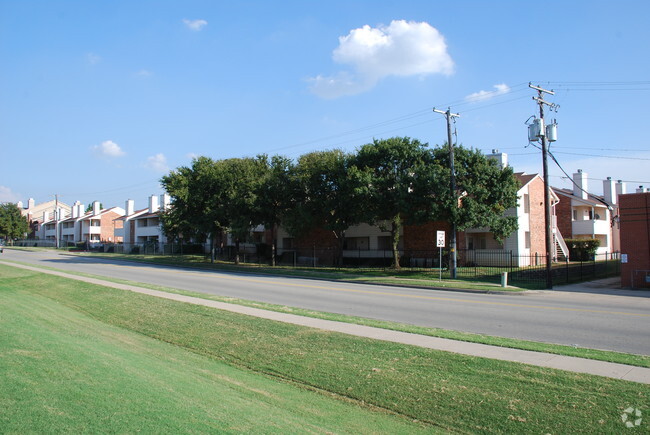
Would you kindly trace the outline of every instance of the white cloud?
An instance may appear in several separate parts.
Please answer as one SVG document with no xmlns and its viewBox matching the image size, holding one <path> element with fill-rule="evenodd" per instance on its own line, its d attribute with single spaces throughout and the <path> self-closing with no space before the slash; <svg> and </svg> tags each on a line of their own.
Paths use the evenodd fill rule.
<svg viewBox="0 0 650 435">
<path fill-rule="evenodd" d="M 465 100 L 469 102 L 478 102 L 488 100 L 497 96 L 505 94 L 510 92 L 510 88 L 504 83 L 492 86 L 496 90 L 490 91 L 486 91 L 482 90 L 478 92 L 469 95 L 465 97 Z"/>
<path fill-rule="evenodd" d="M 164 173 L 170 171 L 168 166 L 166 157 L 162 153 L 158 153 L 158 154 L 148 157 L 144 166 L 156 172 Z"/>
<path fill-rule="evenodd" d="M 111 159 L 121 157 L 126 154 L 120 147 L 120 146 L 111 140 L 107 140 L 98 145 L 91 147 L 92 150 L 95 155 L 100 158 Z"/>
<path fill-rule="evenodd" d="M 153 75 L 154 74 L 150 71 L 145 69 L 142 69 L 135 73 L 136 77 L 147 78 Z"/>
<path fill-rule="evenodd" d="M 191 30 L 195 31 L 199 31 L 201 30 L 208 24 L 206 20 L 201 19 L 191 20 L 187 19 L 183 19 L 183 23 Z"/>
<path fill-rule="evenodd" d="M 91 65 L 95 65 L 99 63 L 102 59 L 99 55 L 96 54 L 91 52 L 86 54 L 86 58 L 87 62 Z"/>
<path fill-rule="evenodd" d="M 15 193 L 8 187 L 0 185 L 0 203 L 17 203 L 19 200 L 19 195 Z"/>
<path fill-rule="evenodd" d="M 454 69 L 453 61 L 447 52 L 447 46 L 443 37 L 438 30 L 427 23 L 401 20 L 394 20 L 387 26 L 380 26 L 373 28 L 367 25 L 350 31 L 348 35 L 339 37 L 339 45 L 333 52 L 333 61 L 351 67 L 353 72 L 343 71 L 331 76 L 318 76 L 308 79 L 311 84 L 311 91 L 324 98 L 334 98 L 361 93 L 374 87 L 382 78 L 390 76 L 423 76 L 431 74 L 452 74 Z"/>
</svg>

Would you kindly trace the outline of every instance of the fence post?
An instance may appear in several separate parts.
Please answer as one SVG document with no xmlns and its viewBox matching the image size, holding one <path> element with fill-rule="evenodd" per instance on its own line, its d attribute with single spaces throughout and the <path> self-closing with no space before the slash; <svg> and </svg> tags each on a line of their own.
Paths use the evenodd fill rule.
<svg viewBox="0 0 650 435">
<path fill-rule="evenodd" d="M 569 277 L 570 270 L 569 269 L 569 261 L 568 257 L 565 256 L 566 272 L 566 279 L 567 285 L 570 282 Z"/>
</svg>

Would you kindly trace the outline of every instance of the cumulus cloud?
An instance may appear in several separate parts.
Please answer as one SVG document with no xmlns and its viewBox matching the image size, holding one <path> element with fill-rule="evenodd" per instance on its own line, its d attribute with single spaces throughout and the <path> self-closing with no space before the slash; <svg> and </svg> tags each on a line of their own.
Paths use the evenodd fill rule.
<svg viewBox="0 0 650 435">
<path fill-rule="evenodd" d="M 373 28 L 367 25 L 350 31 L 348 35 L 339 37 L 339 45 L 333 52 L 333 60 L 340 64 L 349 66 L 352 71 L 343 71 L 330 76 L 318 75 L 307 80 L 311 83 L 311 91 L 322 98 L 334 98 L 361 93 L 374 87 L 382 78 L 390 76 L 423 76 L 431 74 L 451 75 L 455 67 L 453 61 L 447 52 L 447 46 L 444 38 L 439 31 L 427 23 L 401 20 L 394 20 L 387 26 L 380 26 Z"/>
<path fill-rule="evenodd" d="M 92 150 L 96 157 L 107 159 L 112 159 L 121 157 L 126 154 L 120 147 L 120 146 L 111 140 L 107 140 L 98 145 L 91 147 Z"/>
<path fill-rule="evenodd" d="M 0 203 L 17 203 L 19 200 L 19 195 L 15 193 L 8 187 L 0 185 Z"/>
<path fill-rule="evenodd" d="M 482 90 L 478 92 L 469 95 L 465 97 L 465 100 L 469 102 L 478 102 L 488 100 L 497 96 L 505 94 L 510 92 L 510 88 L 505 83 L 493 85 L 494 91 L 486 91 Z"/>
<path fill-rule="evenodd" d="M 170 171 L 168 166 L 166 157 L 161 153 L 156 154 L 156 155 L 148 157 L 144 166 L 156 172 L 164 173 Z"/>
<path fill-rule="evenodd" d="M 197 31 L 197 32 L 201 30 L 208 24 L 206 20 L 201 19 L 191 20 L 187 19 L 183 19 L 183 22 L 190 30 Z"/>
</svg>

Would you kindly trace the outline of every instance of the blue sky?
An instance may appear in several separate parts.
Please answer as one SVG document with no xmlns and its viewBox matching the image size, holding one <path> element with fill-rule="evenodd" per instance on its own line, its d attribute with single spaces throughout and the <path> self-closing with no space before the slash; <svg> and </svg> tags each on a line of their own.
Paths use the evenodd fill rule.
<svg viewBox="0 0 650 435">
<path fill-rule="evenodd" d="M 66 1 L 0 0 L 0 201 L 50 201 L 56 193 L 64 203 L 101 201 L 106 206 L 123 206 L 126 199 L 135 199 L 137 208 L 145 207 L 148 195 L 161 193 L 159 178 L 176 167 L 190 165 L 193 156 L 205 155 L 216 159 L 269 153 L 295 157 L 313 150 L 339 148 L 351 151 L 375 138 L 409 136 L 434 145 L 446 142 L 444 116 L 432 112 L 433 107 L 461 113 L 455 125 L 459 143 L 487 152 L 495 148 L 509 154 L 509 161 L 516 171 L 541 172 L 541 153 L 527 142 L 526 120 L 538 112 L 528 82 L 557 91 L 547 99 L 561 106 L 557 112 L 545 114 L 558 120 L 559 139 L 550 148 L 569 175 L 580 168 L 589 174 L 590 191 L 601 194 L 603 177 L 626 180 L 629 192 L 642 183 L 650 187 L 650 145 L 648 139 L 648 98 L 650 94 L 650 25 L 650 1 L 550 1 L 535 3 L 520 1 L 243 1 Z M 550 161 L 551 184 L 568 188 L 560 170 Z"/>
</svg>

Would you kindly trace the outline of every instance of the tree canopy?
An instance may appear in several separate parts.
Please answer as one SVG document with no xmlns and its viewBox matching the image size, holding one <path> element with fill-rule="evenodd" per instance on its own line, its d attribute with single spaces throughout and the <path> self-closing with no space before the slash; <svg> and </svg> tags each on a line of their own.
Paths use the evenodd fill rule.
<svg viewBox="0 0 650 435">
<path fill-rule="evenodd" d="M 22 216 L 20 208 L 16 204 L 10 203 L 0 204 L 0 236 L 6 239 L 11 239 L 24 237 L 29 231 L 29 223 L 26 217 Z"/>
<path fill-rule="evenodd" d="M 391 233 L 394 267 L 399 267 L 399 237 L 403 224 L 416 225 L 432 221 L 454 222 L 459 231 L 474 227 L 489 227 L 499 242 L 516 229 L 516 219 L 505 215 L 506 210 L 516 206 L 518 185 L 511 168 L 504 169 L 478 151 L 455 146 L 456 191 L 452 193 L 449 188 L 450 170 L 447 146 L 432 149 L 417 140 L 405 136 L 373 141 L 360 147 L 354 154 L 339 150 L 317 151 L 302 155 L 295 161 L 283 156 L 244 158 L 213 160 L 207 157 L 193 159 L 191 167 L 180 167 L 162 178 L 161 182 L 171 197 L 172 207 L 162 215 L 163 227 L 168 237 L 189 239 L 210 236 L 214 246 L 215 235 L 228 231 L 237 243 L 245 239 L 255 225 L 263 225 L 272 230 L 281 225 L 295 236 L 305 235 L 315 229 L 324 229 L 332 232 L 339 243 L 339 259 L 341 259 L 347 228 L 362 223 L 374 224 Z"/>
</svg>

